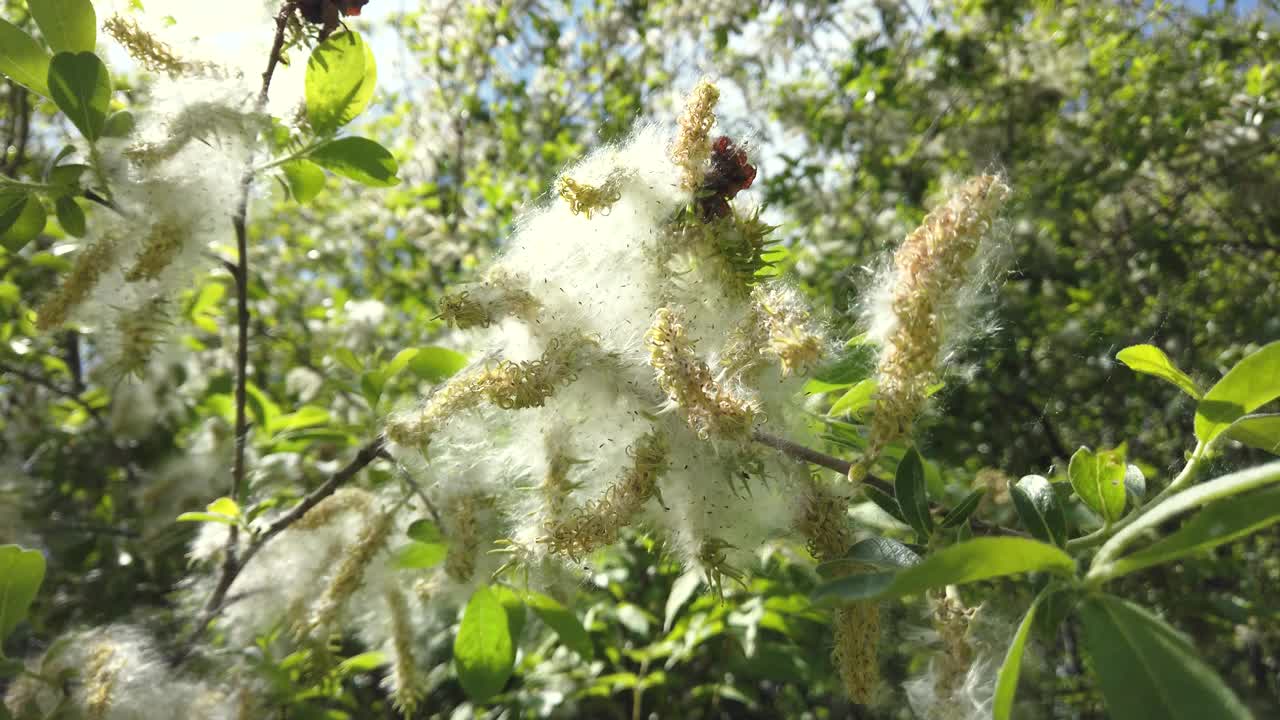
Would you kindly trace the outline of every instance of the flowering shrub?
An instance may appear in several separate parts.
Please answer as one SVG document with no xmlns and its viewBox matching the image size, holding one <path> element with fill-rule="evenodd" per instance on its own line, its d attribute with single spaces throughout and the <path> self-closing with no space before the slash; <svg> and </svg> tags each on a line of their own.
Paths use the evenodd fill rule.
<svg viewBox="0 0 1280 720">
<path fill-rule="evenodd" d="M 579 664 L 597 663 L 593 626 L 576 612 L 585 587 L 629 538 L 648 537 L 678 569 L 665 609 L 668 626 L 701 585 L 721 607 L 769 587 L 762 553 L 783 553 L 820 579 L 794 615 L 831 623 L 824 650 L 846 698 L 862 707 L 885 707 L 882 614 L 905 597 L 923 596 L 938 646 L 904 686 L 914 712 L 927 717 L 1011 716 L 1029 637 L 1075 621 L 1099 689 L 1116 717 L 1248 717 L 1251 712 L 1178 631 L 1116 589 L 1119 578 L 1254 534 L 1280 519 L 1280 462 L 1200 480 L 1204 465 L 1230 440 L 1273 453 L 1280 447 L 1274 415 L 1255 412 L 1280 396 L 1280 342 L 1252 351 L 1206 391 L 1151 344 L 1126 347 L 1115 358 L 1136 372 L 1164 379 L 1194 400 L 1194 447 L 1179 473 L 1155 494 L 1125 447 L 1076 450 L 1065 470 L 1003 483 L 1012 513 L 982 513 L 987 488 L 951 493 L 937 465 L 923 458 L 915 425 L 977 327 L 1006 253 L 1001 211 L 1017 190 L 997 171 L 956 183 L 892 252 L 863 297 L 863 335 L 848 337 L 783 273 L 765 213 L 738 196 L 757 182 L 760 162 L 750 141 L 721 132 L 716 116 L 721 90 L 708 79 L 694 85 L 674 123 L 645 122 L 561 170 L 545 200 L 525 212 L 493 261 L 433 301 L 449 346 L 411 347 L 391 356 L 342 354 L 372 421 L 353 459 L 328 458 L 325 479 L 282 489 L 286 468 L 256 461 L 255 445 L 323 452 L 330 412 L 307 403 L 288 413 L 252 382 L 250 296 L 257 292 L 251 262 L 251 205 L 273 175 L 293 202 L 315 200 L 329 171 L 376 191 L 400 182 L 393 154 L 370 138 L 342 133 L 372 102 L 377 73 L 370 45 L 340 22 L 366 3 L 279 3 L 261 76 L 191 52 L 122 11 L 104 18 L 100 28 L 141 67 L 157 76 L 149 103 L 112 113 L 113 79 L 97 50 L 98 17 L 88 0 L 32 0 L 29 7 L 40 41 L 8 21 L 0 27 L 14 53 L 0 56 L 0 72 L 50 102 L 80 134 L 37 178 L 0 183 L 6 249 L 18 254 L 45 229 L 48 203 L 79 249 L 36 311 L 36 329 L 92 332 L 96 371 L 110 383 L 166 374 L 174 323 L 200 320 L 209 296 L 182 293 L 219 260 L 232 277 L 235 311 L 226 392 L 210 403 L 232 432 L 193 443 L 171 477 L 121 464 L 137 491 L 157 503 L 177 484 L 211 502 L 175 518 L 199 526 L 188 547 L 189 573 L 170 598 L 181 633 L 168 640 L 140 617 L 72 628 L 23 660 L 7 663 L 6 711 L 20 718 L 251 717 L 317 697 L 372 671 L 390 706 L 407 717 L 431 713 L 443 666 L 475 705 L 508 703 L 527 608 Z M 41 590 L 47 562 L 39 550 L 0 546 L 0 640 L 16 628 Z M 965 595 L 975 582 L 1014 581 L 1035 599 L 1003 618 Z M 347 302 L 355 348 L 376 344 L 386 308 L 378 297 Z M 389 408 L 383 394 L 408 371 L 423 397 Z M 314 368 L 289 374 L 299 398 L 314 392 Z M 292 99 L 272 91 L 276 73 L 296 72 Z M 92 400 L 70 393 L 88 419 L 106 425 Z M 638 661 L 643 675 L 653 659 L 680 655 L 668 646 Z M 448 666 L 432 665 L 443 635 L 451 648 Z M 644 687 L 632 677 L 636 715 Z M 340 713 L 371 712 L 352 700 Z"/>
</svg>

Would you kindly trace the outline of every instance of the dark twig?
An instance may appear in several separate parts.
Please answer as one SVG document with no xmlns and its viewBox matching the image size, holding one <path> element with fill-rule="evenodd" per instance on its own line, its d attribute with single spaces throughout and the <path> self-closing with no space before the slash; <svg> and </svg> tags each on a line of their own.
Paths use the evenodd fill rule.
<svg viewBox="0 0 1280 720">
<path fill-rule="evenodd" d="M 780 437 L 756 429 L 751 436 L 754 441 L 773 448 L 795 459 L 823 467 L 847 476 L 851 463 Z M 986 523 L 971 516 L 970 521 L 975 532 L 981 534 L 1025 536 L 1022 532 L 1001 526 Z M 892 497 L 896 493 L 890 483 L 868 475 L 861 483 L 873 486 Z M 948 508 L 931 502 L 931 511 L 944 516 L 949 512 Z"/>
</svg>

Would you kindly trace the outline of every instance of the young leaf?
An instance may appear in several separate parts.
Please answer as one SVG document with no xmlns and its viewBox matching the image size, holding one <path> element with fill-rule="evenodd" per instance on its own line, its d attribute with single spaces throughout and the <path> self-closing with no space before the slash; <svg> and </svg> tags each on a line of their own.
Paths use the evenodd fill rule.
<svg viewBox="0 0 1280 720">
<path fill-rule="evenodd" d="M 407 531 L 407 535 L 411 538 L 422 543 L 438 543 L 443 541 L 443 536 L 441 532 L 434 522 L 426 519 L 420 519 L 412 522 Z"/>
<path fill-rule="evenodd" d="M 206 509 L 210 512 L 225 515 L 232 518 L 239 518 L 241 514 L 240 508 L 236 502 L 229 497 L 220 497 L 209 504 Z"/>
<path fill-rule="evenodd" d="M 16 253 L 44 230 L 47 220 L 47 211 L 39 198 L 34 195 L 25 196 L 24 202 L 16 216 L 7 229 L 0 233 L 0 244 L 11 253 Z"/>
<path fill-rule="evenodd" d="M 952 529 L 967 521 L 970 516 L 976 511 L 987 490 L 986 488 L 979 488 L 966 495 L 943 519 L 940 526 L 946 529 Z"/>
<path fill-rule="evenodd" d="M 1144 501 L 1146 494 L 1146 482 L 1145 475 L 1140 468 L 1130 463 L 1126 468 L 1124 479 L 1125 492 L 1128 498 L 1130 507 L 1136 508 Z"/>
<path fill-rule="evenodd" d="M 401 182 L 396 175 L 398 168 L 396 161 L 388 150 L 372 140 L 360 137 L 345 137 L 322 145 L 311 152 L 310 157 L 314 162 L 327 169 L 368 186 L 379 187 L 391 187 Z"/>
<path fill-rule="evenodd" d="M 111 79 L 108 70 L 101 60 L 91 52 L 61 52 L 53 57 L 49 67 L 48 85 L 53 101 L 89 141 L 96 141 L 102 134 L 105 124 L 112 91 Z"/>
<path fill-rule="evenodd" d="M 1269 344 L 1243 359 L 1207 392 L 1198 404 L 1194 427 L 1197 439 L 1204 443 L 1211 442 L 1241 417 L 1280 396 L 1280 340 Z"/>
<path fill-rule="evenodd" d="M 467 694 L 475 703 L 485 702 L 504 688 L 512 672 L 515 654 L 506 611 L 496 595 L 489 587 L 481 586 L 474 591 L 466 607 L 454 644 L 454 665 L 460 683 Z"/>
<path fill-rule="evenodd" d="M 282 164 L 281 169 L 291 193 L 296 201 L 300 203 L 307 203 L 316 197 L 323 189 L 325 181 L 325 176 L 322 168 L 312 161 L 305 159 L 297 159 Z"/>
<path fill-rule="evenodd" d="M 447 555 L 447 545 L 438 542 L 430 543 L 412 541 L 396 551 L 394 557 L 394 564 L 400 569 L 427 569 L 435 566 L 444 561 Z"/>
<path fill-rule="evenodd" d="M 578 654 L 584 660 L 592 659 L 594 650 L 590 637 L 577 617 L 569 610 L 549 596 L 530 591 L 525 598 L 526 604 L 538 615 L 540 619 L 555 631 L 564 645 Z"/>
<path fill-rule="evenodd" d="M 1247 720 L 1253 716 L 1223 682 L 1200 658 L 1201 652 L 1183 637 L 1158 618 L 1126 600 L 1099 594 L 1085 599 L 1078 609 L 1084 630 L 1083 645 L 1092 661 L 1099 685 L 1111 716 L 1128 720 L 1202 720 L 1206 718 Z"/>
<path fill-rule="evenodd" d="M 676 579 L 665 603 L 663 631 L 664 633 L 669 631 L 676 616 L 683 605 L 688 602 L 701 584 L 701 576 L 698 570 L 689 570 Z"/>
<path fill-rule="evenodd" d="M 512 639 L 513 646 L 518 646 L 526 621 L 526 607 L 523 597 L 510 587 L 498 584 L 489 586 L 506 613 L 509 634 Z"/>
<path fill-rule="evenodd" d="M 124 138 L 130 135 L 136 127 L 136 121 L 132 113 L 123 110 L 115 112 L 108 116 L 103 131 L 103 137 L 120 138 Z"/>
<path fill-rule="evenodd" d="M 948 547 L 928 557 L 919 564 L 898 573 L 887 572 L 852 575 L 822 585 L 814 593 L 814 601 L 829 603 L 869 599 L 890 598 L 919 593 L 930 588 L 953 584 L 963 584 L 996 577 L 1026 572 L 1041 571 L 1069 574 L 1074 573 L 1075 565 L 1071 557 L 1055 546 L 1020 537 L 982 537 Z"/>
<path fill-rule="evenodd" d="M 32 37 L 7 21 L 0 19 L 0 74 L 4 74 L 17 83 L 45 97 L 49 96 L 47 80 L 50 56 Z"/>
<path fill-rule="evenodd" d="M 17 545 L 2 545 L 0 549 L 0 644 L 4 641 L 13 630 L 27 615 L 28 609 L 36 595 L 45 575 L 45 558 L 39 551 L 25 549 Z M 4 654 L 0 649 L 0 658 Z"/>
<path fill-rule="evenodd" d="M 451 376 L 467 365 L 467 356 L 446 348 L 430 346 L 419 349 L 409 362 L 410 369 L 421 378 L 433 382 L 439 382 Z"/>
<path fill-rule="evenodd" d="M 321 137 L 332 133 L 355 118 L 368 106 L 376 84 L 376 64 L 372 52 L 359 34 L 354 32 L 344 32 L 334 35 L 314 48 L 307 63 L 305 82 L 305 100 L 307 116 L 313 130 Z"/>
<path fill-rule="evenodd" d="M 1117 353 L 1116 358 L 1134 371 L 1159 377 L 1176 386 L 1195 399 L 1200 400 L 1201 394 L 1194 381 L 1176 366 L 1163 351 L 1150 344 L 1142 344 L 1128 347 Z"/>
<path fill-rule="evenodd" d="M 1032 627 L 1034 623 L 1037 610 L 1043 599 L 1050 591 L 1046 590 L 1041 592 L 1033 601 L 1017 629 L 998 674 L 993 703 L 993 720 L 1009 720 L 1012 716 L 1013 704 L 1020 672 L 1023 653 Z"/>
<path fill-rule="evenodd" d="M 93 52 L 96 47 L 96 16 L 94 8 L 90 0 L 29 0 L 28 5 L 32 16 L 44 37 L 55 53 L 66 52 Z"/>
<path fill-rule="evenodd" d="M 1251 534 L 1280 521 L 1280 487 L 1272 487 L 1223 499 L 1207 505 L 1174 533 L 1139 551 L 1123 557 L 1115 562 L 1115 574 L 1124 574 L 1207 550 Z"/>
<path fill-rule="evenodd" d="M 1225 432 L 1227 437 L 1248 446 L 1274 454 L 1280 455 L 1280 413 L 1246 415 L 1233 422 Z"/>
<path fill-rule="evenodd" d="M 86 229 L 86 220 L 84 212 L 72 196 L 63 196 L 58 198 L 55 204 L 55 209 L 59 224 L 69 235 L 79 238 L 84 236 Z"/>
<path fill-rule="evenodd" d="M 874 379 L 864 379 L 855 384 L 834 403 L 828 412 L 829 416 L 837 417 L 848 415 L 856 415 L 872 403 L 873 397 L 878 385 Z"/>
<path fill-rule="evenodd" d="M 1036 475 L 1029 475 L 1024 477 L 1010 489 L 1015 508 L 1022 522 L 1037 539 L 1063 546 L 1067 540 L 1066 516 L 1057 495 L 1051 484 L 1046 478 Z"/>
<path fill-rule="evenodd" d="M 225 515 L 215 513 L 201 512 L 186 512 L 179 515 L 176 519 L 177 522 L 211 522 L 229 525 L 235 525 L 237 520 Z"/>
<path fill-rule="evenodd" d="M 895 492 L 898 503 L 907 522 L 922 538 L 927 538 L 933 531 L 933 522 L 929 510 L 924 468 L 922 458 L 914 447 L 908 450 L 898 465 L 895 480 Z"/>
<path fill-rule="evenodd" d="M 1081 447 L 1070 459 L 1068 474 L 1072 486 L 1083 501 L 1108 522 L 1116 521 L 1123 515 L 1126 500 L 1124 480 L 1126 471 L 1123 452 L 1114 451 L 1100 451 L 1096 454 L 1086 447 Z"/>
</svg>

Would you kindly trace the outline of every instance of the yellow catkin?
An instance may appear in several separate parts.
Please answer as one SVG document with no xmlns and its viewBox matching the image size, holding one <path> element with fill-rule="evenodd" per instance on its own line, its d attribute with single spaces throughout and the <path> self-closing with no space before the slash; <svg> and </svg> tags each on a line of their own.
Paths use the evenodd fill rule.
<svg viewBox="0 0 1280 720">
<path fill-rule="evenodd" d="M 38 310 L 37 328 L 44 331 L 63 325 L 71 311 L 85 300 L 104 274 L 110 269 L 115 258 L 117 246 L 115 239 L 110 237 L 104 237 L 80 252 L 72 269 L 57 292 L 45 301 Z"/>
<path fill-rule="evenodd" d="M 667 465 L 668 448 L 664 437 L 656 432 L 647 434 L 628 450 L 633 461 L 619 480 L 613 484 L 599 497 L 568 513 L 565 519 L 547 524 L 539 542 L 546 544 L 550 553 L 578 560 L 599 548 L 616 542 L 622 529 L 635 521 L 645 504 L 652 498 L 659 497 L 657 482 Z"/>
<path fill-rule="evenodd" d="M 133 264 L 125 273 L 126 282 L 136 282 L 157 279 L 164 270 L 171 265 L 184 246 L 184 232 L 179 224 L 169 221 L 159 221 L 152 226 L 147 238 L 143 242 L 143 248 L 136 257 Z"/>
<path fill-rule="evenodd" d="M 578 337 L 552 339 L 540 359 L 525 362 L 501 361 L 494 366 L 456 376 L 437 392 L 418 410 L 393 418 L 387 425 L 387 436 L 399 445 L 426 446 L 431 437 L 453 414 L 473 406 L 477 401 L 484 400 L 507 410 L 542 406 L 559 385 L 575 379 L 584 355 L 598 347 L 590 338 Z"/>
<path fill-rule="evenodd" d="M 695 191 L 702 185 L 711 152 L 710 131 L 716 121 L 714 110 L 719 98 L 719 89 L 709 80 L 704 78 L 696 85 L 687 98 L 683 111 L 678 120 L 679 131 L 670 149 L 670 158 L 681 170 L 680 185 L 686 191 Z"/>
<path fill-rule="evenodd" d="M 198 67 L 185 61 L 172 50 L 169 46 L 142 29 L 135 21 L 126 19 L 118 14 L 114 14 L 103 23 L 103 30 L 120 44 L 133 59 L 152 72 L 164 72 L 173 77 Z"/>
<path fill-rule="evenodd" d="M 768 340 L 764 350 L 778 359 L 784 376 L 807 373 L 821 360 L 824 350 L 823 337 L 811 320 L 808 309 L 791 294 L 779 287 L 767 289 L 758 285 L 753 291 L 753 306 L 764 328 Z"/>
<path fill-rule="evenodd" d="M 688 424 L 700 438 L 705 440 L 713 436 L 741 436 L 750 429 L 758 412 L 757 403 L 741 398 L 716 380 L 709 367 L 697 354 L 693 342 L 689 339 L 680 313 L 671 307 L 657 310 L 654 321 L 646 335 L 646 343 L 650 352 L 650 364 L 655 369 L 656 382 L 671 402 L 683 413 Z"/>
<path fill-rule="evenodd" d="M 503 272 L 491 272 L 485 280 L 460 291 L 443 295 L 440 304 L 440 316 L 447 324 L 460 329 L 476 327 L 489 327 L 492 323 L 505 317 L 515 317 L 528 322 L 535 322 L 542 304 L 524 287 L 527 281 L 522 277 Z"/>
<path fill-rule="evenodd" d="M 584 214 L 589 220 L 595 212 L 604 214 L 622 198 L 620 189 L 622 177 L 615 172 L 609 176 L 603 184 L 596 186 L 579 182 L 570 177 L 562 177 L 558 184 L 558 194 L 565 200 L 574 215 Z"/>
<path fill-rule="evenodd" d="M 544 501 L 548 518 L 559 519 L 564 515 L 574 485 L 568 479 L 568 473 L 575 462 L 580 462 L 568 455 L 564 447 L 564 437 L 562 433 L 554 432 L 548 434 L 544 439 L 548 460 L 548 470 L 539 487 L 539 491 Z"/>
<path fill-rule="evenodd" d="M 367 491 L 357 488 L 340 488 L 331 495 L 320 501 L 289 527 L 294 530 L 313 530 L 328 526 L 339 516 L 349 512 L 357 512 L 367 517 L 374 506 L 374 497 Z"/>
<path fill-rule="evenodd" d="M 937 674 L 934 691 L 938 697 L 950 697 L 963 681 L 973 663 L 974 652 L 968 638 L 968 630 L 976 610 L 964 606 L 957 597 L 944 594 L 934 602 L 933 625 L 943 642 L 944 652 L 935 656 Z"/>
<path fill-rule="evenodd" d="M 399 589 L 390 586 L 386 591 L 385 596 L 390 616 L 392 641 L 395 656 L 391 668 L 392 700 L 398 710 L 407 717 L 411 715 L 423 695 L 418 682 L 418 669 L 413 653 L 413 628 L 406 597 Z"/>
<path fill-rule="evenodd" d="M 85 707 L 87 720 L 100 720 L 105 717 L 113 702 L 113 694 L 121 668 L 118 661 L 115 649 L 108 643 L 102 642 L 96 645 L 90 655 L 86 669 L 85 688 Z"/>
<path fill-rule="evenodd" d="M 298 634 L 301 638 L 309 636 L 318 631 L 326 631 L 332 627 L 343 606 L 363 583 L 366 570 L 376 554 L 384 548 L 394 523 L 394 512 L 385 512 L 373 519 L 343 556 L 335 573 L 318 600 L 310 616 Z"/>
<path fill-rule="evenodd" d="M 895 283 L 890 301 L 896 324 L 882 351 L 877 373 L 879 381 L 876 405 L 866 453 L 850 470 L 850 480 L 860 481 L 887 445 L 907 434 L 925 402 L 927 389 L 934 381 L 943 335 L 940 312 L 967 279 L 966 267 L 1010 190 L 1001 178 L 993 175 L 972 177 L 940 207 L 928 214 L 922 224 L 908 236 L 894 256 Z"/>
<path fill-rule="evenodd" d="M 131 375 L 139 377 L 144 373 L 147 365 L 171 324 L 168 315 L 168 300 L 161 296 L 155 296 L 143 302 L 137 307 L 121 313 L 116 319 L 114 329 L 116 346 L 112 355 L 108 360 L 109 370 L 119 376 Z"/>
<path fill-rule="evenodd" d="M 847 694 L 857 703 L 869 704 L 879 681 L 878 651 L 879 637 L 879 608 L 875 602 L 853 602 L 837 608 L 833 615 L 833 648 L 832 659 Z M 847 499 L 811 478 L 804 488 L 795 527 L 808 542 L 809 549 L 818 559 L 829 561 L 844 557 L 850 544 L 851 538 L 847 522 Z"/>
<path fill-rule="evenodd" d="M 474 573 L 476 553 L 479 545 L 477 515 L 485 496 L 477 494 L 461 495 L 446 507 L 448 546 L 444 564 L 445 572 L 453 579 L 460 582 L 470 581 Z"/>
</svg>

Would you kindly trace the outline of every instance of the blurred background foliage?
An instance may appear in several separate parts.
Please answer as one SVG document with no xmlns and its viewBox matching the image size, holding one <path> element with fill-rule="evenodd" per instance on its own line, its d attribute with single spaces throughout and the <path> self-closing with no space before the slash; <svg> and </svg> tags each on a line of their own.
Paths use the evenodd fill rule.
<svg viewBox="0 0 1280 720">
<path fill-rule="evenodd" d="M 418 375 L 369 380 L 400 348 L 451 344 L 437 313 L 439 296 L 495 256 L 520 212 L 546 200 L 553 176 L 587 149 L 624 136 L 639 119 L 671 120 L 679 96 L 704 72 L 720 78 L 723 132 L 746 139 L 762 172 L 750 198 L 763 204 L 787 252 L 782 268 L 824 308 L 837 337 L 856 335 L 862 287 L 948 182 L 989 168 L 1005 172 L 1016 193 L 1001 228 L 1007 256 L 978 338 L 959 349 L 921 444 L 956 488 L 1060 471 L 1075 447 L 1128 444 L 1129 457 L 1162 485 L 1190 447 L 1191 401 L 1156 381 L 1117 367 L 1113 353 L 1129 344 L 1152 341 L 1206 386 L 1250 350 L 1280 337 L 1280 37 L 1276 4 L 969 0 L 950 2 L 507 1 L 490 3 L 374 0 L 352 26 L 373 38 L 381 86 L 364 132 L 396 151 L 404 183 L 383 192 L 337 183 L 303 206 L 264 184 L 253 227 L 251 381 L 255 387 L 251 483 L 260 496 L 298 497 L 341 463 L 390 411 L 417 396 Z M 231 280 L 214 270 L 186 295 L 173 346 L 140 379 L 112 380 L 95 365 L 94 337 L 82 333 L 36 334 L 32 310 L 63 270 L 72 244 L 54 225 L 21 252 L 0 254 L 0 463 L 0 540 L 44 548 L 51 571 L 28 628 L 14 637 L 11 655 L 20 656 L 68 627 L 130 617 L 174 628 L 190 530 L 171 519 L 226 492 L 230 454 Z M 448 668 L 449 643 L 441 640 L 422 717 L 578 715 L 588 717 L 911 717 L 901 688 L 938 646 L 916 606 L 885 608 L 885 701 L 879 709 L 851 708 L 832 685 L 826 620 L 805 598 L 816 580 L 796 549 L 771 551 L 749 587 L 726 586 L 723 599 L 703 589 L 670 609 L 679 570 L 648 538 L 636 537 L 602 561 L 576 606 L 591 633 L 596 659 L 586 663 L 530 624 L 515 678 L 499 709 L 471 709 Z M 1191 634 L 1206 658 L 1261 718 L 1280 707 L 1280 535 L 1273 529 L 1204 557 L 1132 576 L 1120 590 Z M 267 659 L 288 717 L 375 717 L 385 705 L 375 673 L 321 674 L 306 659 Z M 1020 717 L 1102 717 L 1068 623 L 1040 643 L 1019 695 Z M 0 88 L 0 171 L 16 179 L 38 174 L 68 132 L 48 106 L 9 81 Z M 1010 583 L 994 583 L 988 607 L 1026 607 Z M 1264 459 L 1237 447 L 1215 462 L 1223 470 Z M 995 491 L 981 512 L 997 520 L 1010 513 L 1007 496 Z M 325 422 L 287 421 L 304 404 L 324 409 Z M 5 17 L 23 25 L 25 3 L 5 0 Z M 386 482 L 396 469 L 379 462 L 363 482 Z M 145 102 L 145 89 L 122 77 L 129 98 Z"/>
</svg>

